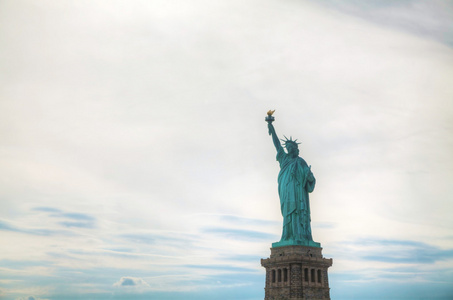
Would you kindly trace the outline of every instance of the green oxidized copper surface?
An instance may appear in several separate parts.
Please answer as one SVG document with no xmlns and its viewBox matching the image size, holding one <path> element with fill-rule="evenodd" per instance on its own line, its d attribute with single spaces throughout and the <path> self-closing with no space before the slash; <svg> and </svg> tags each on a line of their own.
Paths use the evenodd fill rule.
<svg viewBox="0 0 453 300">
<path fill-rule="evenodd" d="M 269 133 L 272 137 L 274 145 L 277 151 L 277 160 L 280 166 L 280 171 L 278 177 L 278 192 L 280 200 L 280 205 L 283 218 L 283 227 L 282 236 L 280 241 L 272 244 L 272 247 L 276 247 L 292 245 L 301 245 L 315 247 L 320 247 L 320 243 L 314 242 L 311 234 L 309 195 L 314 189 L 316 181 L 311 170 L 311 166 L 308 166 L 304 159 L 299 156 L 299 152 L 297 140 L 288 139 L 284 140 L 285 151 L 278 138 L 272 123 L 275 119 L 272 115 L 274 111 L 269 111 L 265 120 L 268 124 Z"/>
</svg>

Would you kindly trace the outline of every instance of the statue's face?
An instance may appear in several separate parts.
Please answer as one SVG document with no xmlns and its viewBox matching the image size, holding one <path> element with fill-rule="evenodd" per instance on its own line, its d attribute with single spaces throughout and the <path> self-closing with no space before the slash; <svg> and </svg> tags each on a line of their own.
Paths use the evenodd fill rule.
<svg viewBox="0 0 453 300">
<path fill-rule="evenodd" d="M 299 154 L 299 150 L 297 146 L 298 145 L 292 144 L 288 144 L 286 148 L 288 152 L 288 155 L 290 155 L 290 157 L 297 157 Z"/>
</svg>

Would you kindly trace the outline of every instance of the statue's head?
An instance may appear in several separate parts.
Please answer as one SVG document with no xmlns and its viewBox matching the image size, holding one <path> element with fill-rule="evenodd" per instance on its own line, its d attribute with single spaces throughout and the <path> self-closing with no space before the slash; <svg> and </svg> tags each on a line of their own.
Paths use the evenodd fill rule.
<svg viewBox="0 0 453 300">
<path fill-rule="evenodd" d="M 291 136 L 289 140 L 285 135 L 286 140 L 281 140 L 284 142 L 284 146 L 287 150 L 289 156 L 290 155 L 292 157 L 297 157 L 299 154 L 298 144 L 300 144 L 301 143 L 297 143 L 297 139 L 294 140 L 293 141 Z"/>
</svg>

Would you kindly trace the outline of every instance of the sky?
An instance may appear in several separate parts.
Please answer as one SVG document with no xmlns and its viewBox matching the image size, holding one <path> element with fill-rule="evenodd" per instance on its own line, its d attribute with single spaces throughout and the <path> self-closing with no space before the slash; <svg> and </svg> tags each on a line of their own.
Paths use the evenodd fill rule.
<svg viewBox="0 0 453 300">
<path fill-rule="evenodd" d="M 255 300 L 264 298 L 265 271 L 259 259 L 269 257 L 271 244 L 280 239 L 282 222 L 277 191 L 278 162 L 264 119 L 269 109 L 276 109 L 274 125 L 279 136 L 291 136 L 301 142 L 300 154 L 311 167 L 317 182 L 310 199 L 313 239 L 322 244 L 324 256 L 334 260 L 329 272 L 331 300 L 372 299 L 453 299 L 453 1 L 354 1 L 252 0 L 54 1 L 0 0 L 0 300 L 87 299 L 184 299 Z"/>
</svg>

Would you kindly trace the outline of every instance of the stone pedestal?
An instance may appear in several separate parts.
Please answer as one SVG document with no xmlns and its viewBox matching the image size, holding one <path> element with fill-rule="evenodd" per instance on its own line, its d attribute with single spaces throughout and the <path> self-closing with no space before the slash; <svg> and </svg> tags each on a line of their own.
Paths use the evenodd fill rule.
<svg viewBox="0 0 453 300">
<path fill-rule="evenodd" d="M 330 292 L 327 269 L 332 265 L 332 259 L 323 258 L 322 253 L 322 248 L 298 245 L 296 246 L 289 246 L 275 247 L 271 248 L 271 254 L 269 258 L 265 259 L 261 259 L 261 264 L 266 270 L 265 296 L 265 300 L 330 300 Z"/>
</svg>

